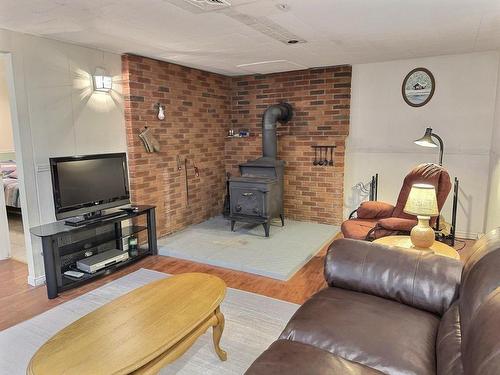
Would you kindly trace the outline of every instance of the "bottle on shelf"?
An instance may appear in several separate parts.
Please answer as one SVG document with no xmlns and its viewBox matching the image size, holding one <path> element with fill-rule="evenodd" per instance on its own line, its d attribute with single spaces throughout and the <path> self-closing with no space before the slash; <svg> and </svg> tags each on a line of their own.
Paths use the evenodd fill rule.
<svg viewBox="0 0 500 375">
<path fill-rule="evenodd" d="M 128 239 L 128 249 L 129 255 L 130 257 L 134 257 L 138 255 L 138 240 L 136 236 L 135 235 L 131 235 Z"/>
</svg>

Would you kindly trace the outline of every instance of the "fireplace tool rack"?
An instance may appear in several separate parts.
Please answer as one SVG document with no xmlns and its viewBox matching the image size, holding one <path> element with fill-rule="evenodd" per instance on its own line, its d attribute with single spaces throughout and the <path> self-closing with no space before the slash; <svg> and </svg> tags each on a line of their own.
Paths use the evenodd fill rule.
<svg viewBox="0 0 500 375">
<path fill-rule="evenodd" d="M 337 147 L 334 145 L 313 145 L 310 147 L 314 149 L 315 157 L 313 162 L 311 163 L 315 166 L 334 166 L 334 149 Z M 318 149 L 319 151 L 319 159 L 318 156 Z M 323 157 L 324 154 L 324 159 Z M 329 155 L 329 160 L 328 158 Z"/>
</svg>

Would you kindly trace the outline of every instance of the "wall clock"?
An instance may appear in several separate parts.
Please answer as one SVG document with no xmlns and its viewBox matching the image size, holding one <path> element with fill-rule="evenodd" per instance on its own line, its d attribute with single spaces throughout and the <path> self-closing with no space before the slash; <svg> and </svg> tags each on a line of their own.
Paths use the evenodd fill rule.
<svg viewBox="0 0 500 375">
<path fill-rule="evenodd" d="M 407 104 L 413 107 L 420 107 L 428 103 L 431 99 L 435 90 L 435 80 L 433 75 L 428 69 L 420 67 L 414 69 L 407 74 L 402 85 L 402 94 L 404 99 Z"/>
</svg>

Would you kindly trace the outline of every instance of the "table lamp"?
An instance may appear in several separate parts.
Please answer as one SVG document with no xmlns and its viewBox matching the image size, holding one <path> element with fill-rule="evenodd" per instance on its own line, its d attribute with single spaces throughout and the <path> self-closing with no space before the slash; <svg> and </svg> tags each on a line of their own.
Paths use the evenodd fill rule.
<svg viewBox="0 0 500 375">
<path fill-rule="evenodd" d="M 411 241 L 415 247 L 424 248 L 429 248 L 434 243 L 435 237 L 434 230 L 429 226 L 429 221 L 432 216 L 439 216 L 435 187 L 433 185 L 425 184 L 414 184 L 412 187 L 405 206 L 404 208 L 404 212 L 412 215 L 416 215 L 418 220 L 418 224 L 412 228 L 410 235 Z"/>
</svg>

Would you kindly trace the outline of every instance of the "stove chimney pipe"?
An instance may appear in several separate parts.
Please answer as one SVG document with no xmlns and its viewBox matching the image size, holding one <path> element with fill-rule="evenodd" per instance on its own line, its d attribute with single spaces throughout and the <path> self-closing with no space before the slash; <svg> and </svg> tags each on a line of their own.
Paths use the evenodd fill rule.
<svg viewBox="0 0 500 375">
<path fill-rule="evenodd" d="M 262 126 L 262 134 L 263 156 L 266 157 L 276 159 L 277 155 L 277 136 L 276 132 L 277 124 L 277 120 L 281 123 L 287 123 L 293 116 L 293 107 L 288 103 L 279 103 L 281 104 L 272 105 L 266 109 L 263 115 Z"/>
</svg>

